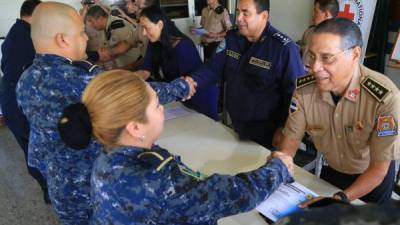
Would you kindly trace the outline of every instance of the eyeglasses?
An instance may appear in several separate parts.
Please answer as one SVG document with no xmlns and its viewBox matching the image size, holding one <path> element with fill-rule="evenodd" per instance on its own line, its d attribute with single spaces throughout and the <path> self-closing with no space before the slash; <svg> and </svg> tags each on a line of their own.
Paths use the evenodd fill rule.
<svg viewBox="0 0 400 225">
<path fill-rule="evenodd" d="M 337 60 L 337 56 L 349 50 L 354 48 L 354 46 L 334 54 L 321 54 L 318 58 L 318 55 L 316 55 L 307 51 L 304 57 L 304 61 L 305 65 L 309 67 L 310 66 L 317 62 L 318 60 L 324 65 L 328 65 L 332 64 Z"/>
</svg>

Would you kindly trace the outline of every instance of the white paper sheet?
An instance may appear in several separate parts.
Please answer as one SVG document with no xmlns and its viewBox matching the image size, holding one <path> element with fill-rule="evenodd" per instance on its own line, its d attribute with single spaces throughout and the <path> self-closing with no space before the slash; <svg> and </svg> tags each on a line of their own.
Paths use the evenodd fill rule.
<svg viewBox="0 0 400 225">
<path fill-rule="evenodd" d="M 173 107 L 165 109 L 164 113 L 165 115 L 165 121 L 182 117 L 190 115 L 192 112 L 185 108 L 186 107 L 180 106 L 177 106 Z"/>
<path fill-rule="evenodd" d="M 198 35 L 205 35 L 209 32 L 205 29 L 203 28 L 193 28 L 192 31 L 193 32 Z"/>
<path fill-rule="evenodd" d="M 296 182 L 289 184 L 283 184 L 271 195 L 264 202 L 257 206 L 256 210 L 274 222 L 288 215 L 297 211 L 302 210 L 298 206 L 299 204 L 318 196 L 318 195 L 309 189 L 298 183 Z"/>
</svg>

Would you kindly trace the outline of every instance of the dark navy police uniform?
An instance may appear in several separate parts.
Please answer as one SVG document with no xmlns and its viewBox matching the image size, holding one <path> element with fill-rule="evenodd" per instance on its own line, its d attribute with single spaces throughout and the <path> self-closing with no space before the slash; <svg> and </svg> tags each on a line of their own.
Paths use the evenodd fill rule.
<svg viewBox="0 0 400 225">
<path fill-rule="evenodd" d="M 267 23 L 267 24 L 259 40 L 255 43 L 249 42 L 244 36 L 240 35 L 237 29 L 229 31 L 224 41 L 220 43 L 213 58 L 204 66 L 192 74 L 193 78 L 197 81 L 199 88 L 214 83 L 218 79 L 218 75 L 224 75 L 226 82 L 226 106 L 234 127 L 240 138 L 253 140 L 266 147 L 271 149 L 272 138 L 275 131 L 278 127 L 283 127 L 287 117 L 287 111 L 292 94 L 295 87 L 295 79 L 305 74 L 298 47 L 292 40 Z"/>
<path fill-rule="evenodd" d="M 1 70 L 3 71 L 4 75 L 2 79 L 2 84 L 0 97 L 1 107 L 6 124 L 13 134 L 18 143 L 24 152 L 26 162 L 27 160 L 27 155 L 29 135 L 29 125 L 25 116 L 18 106 L 16 99 L 16 85 L 23 71 L 31 64 L 35 54 L 35 52 L 30 34 L 30 24 L 18 18 L 11 28 L 2 46 Z M 29 173 L 38 181 L 44 192 L 45 196 L 47 195 L 47 187 L 46 182 L 40 172 L 36 169 L 27 165 Z"/>
</svg>

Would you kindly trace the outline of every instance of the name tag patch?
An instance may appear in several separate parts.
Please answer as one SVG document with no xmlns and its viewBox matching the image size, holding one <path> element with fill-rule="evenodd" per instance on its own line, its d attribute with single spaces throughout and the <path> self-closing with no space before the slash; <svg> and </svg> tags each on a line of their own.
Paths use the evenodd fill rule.
<svg viewBox="0 0 400 225">
<path fill-rule="evenodd" d="M 269 70 L 271 67 L 271 62 L 270 62 L 263 60 L 253 57 L 251 57 L 249 63 L 249 64 L 257 66 L 262 68 L 267 69 Z"/>
<path fill-rule="evenodd" d="M 396 121 L 395 120 L 393 116 L 380 116 L 379 118 L 378 116 L 377 126 L 376 131 L 377 129 L 377 136 L 380 137 L 390 136 L 394 136 L 398 134 Z"/>
<path fill-rule="evenodd" d="M 238 60 L 239 60 L 241 55 L 240 54 L 236 52 L 231 50 L 227 50 L 226 53 L 227 55 Z"/>
</svg>

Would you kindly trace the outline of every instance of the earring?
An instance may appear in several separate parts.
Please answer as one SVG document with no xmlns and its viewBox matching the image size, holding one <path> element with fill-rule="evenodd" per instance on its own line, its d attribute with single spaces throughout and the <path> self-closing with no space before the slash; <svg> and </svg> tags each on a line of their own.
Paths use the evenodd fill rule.
<svg viewBox="0 0 400 225">
<path fill-rule="evenodd" d="M 142 143 L 144 141 L 145 137 L 144 135 L 143 135 L 138 138 Z"/>
</svg>

